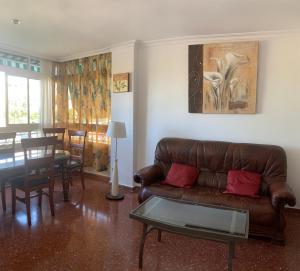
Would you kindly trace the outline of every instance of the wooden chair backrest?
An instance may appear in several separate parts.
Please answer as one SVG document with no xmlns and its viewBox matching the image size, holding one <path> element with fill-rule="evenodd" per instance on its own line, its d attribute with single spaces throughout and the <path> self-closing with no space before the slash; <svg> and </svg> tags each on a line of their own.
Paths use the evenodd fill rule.
<svg viewBox="0 0 300 271">
<path fill-rule="evenodd" d="M 87 131 L 77 130 L 68 130 L 69 139 L 69 143 L 70 159 L 73 160 L 79 161 L 81 163 L 85 162 L 84 161 L 85 147 L 86 141 Z"/>
<path fill-rule="evenodd" d="M 2 154 L 13 155 L 15 152 L 15 144 L 16 132 L 10 132 L 6 133 L 0 133 L 0 154 Z"/>
<path fill-rule="evenodd" d="M 54 166 L 54 160 L 57 141 L 57 136 L 51 136 L 53 137 L 30 138 L 21 140 L 21 143 L 24 150 L 25 172 L 25 186 L 30 186 L 30 182 L 35 181 L 33 180 L 48 179 L 53 176 Z"/>
<path fill-rule="evenodd" d="M 65 128 L 43 128 L 43 133 L 45 137 L 52 136 L 56 136 L 58 137 L 57 142 L 57 148 L 55 149 L 59 149 L 64 150 L 64 144 Z"/>
</svg>

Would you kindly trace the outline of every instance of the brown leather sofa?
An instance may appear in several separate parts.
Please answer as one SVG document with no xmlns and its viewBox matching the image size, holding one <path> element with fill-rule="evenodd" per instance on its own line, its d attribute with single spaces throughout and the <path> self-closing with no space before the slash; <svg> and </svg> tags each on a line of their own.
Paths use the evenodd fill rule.
<svg viewBox="0 0 300 271">
<path fill-rule="evenodd" d="M 287 165 L 285 152 L 280 146 L 267 145 L 234 143 L 173 138 L 164 138 L 158 143 L 156 148 L 154 165 L 139 170 L 134 176 L 134 181 L 141 184 L 141 188 L 139 192 L 139 201 L 142 202 L 152 195 L 156 195 L 202 203 L 230 206 L 249 210 L 250 216 L 250 235 L 270 238 L 275 241 L 280 243 L 284 243 L 284 229 L 286 224 L 285 220 L 284 211 L 284 205 L 294 206 L 296 203 L 296 199 L 286 182 L 287 176 Z M 225 190 L 227 182 L 227 172 L 232 169 L 243 170 L 259 173 L 262 175 L 262 180 L 259 198 L 253 198 L 221 193 Z M 165 178 L 173 162 L 191 165 L 197 167 L 200 171 L 199 177 L 193 188 L 178 188 L 161 184 L 161 180 Z"/>
</svg>

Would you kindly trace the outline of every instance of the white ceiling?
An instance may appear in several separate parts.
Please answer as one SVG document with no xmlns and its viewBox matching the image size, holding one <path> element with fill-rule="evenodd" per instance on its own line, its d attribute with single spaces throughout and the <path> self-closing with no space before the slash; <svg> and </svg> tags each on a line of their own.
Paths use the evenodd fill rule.
<svg viewBox="0 0 300 271">
<path fill-rule="evenodd" d="M 300 29 L 300 0 L 47 0 L 0 0 L 0 43 L 15 47 L 31 52 L 49 59 L 60 59 L 78 53 L 100 49 L 114 44 L 132 40 L 145 40 L 170 38 L 188 35 L 203 35 L 250 32 L 295 29 Z M 9 21 L 13 18 L 17 18 L 22 21 L 22 25 L 14 25 Z"/>
</svg>

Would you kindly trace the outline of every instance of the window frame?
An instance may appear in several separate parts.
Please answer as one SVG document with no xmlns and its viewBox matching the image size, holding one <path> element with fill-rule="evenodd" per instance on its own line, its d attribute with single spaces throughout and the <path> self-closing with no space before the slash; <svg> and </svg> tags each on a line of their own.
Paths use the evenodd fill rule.
<svg viewBox="0 0 300 271">
<path fill-rule="evenodd" d="M 26 70 L 7 66 L 0 65 L 0 72 L 4 72 L 5 82 L 5 113 L 6 127 L 0 127 L 0 132 L 6 132 L 15 131 L 18 133 L 28 133 L 30 138 L 32 132 L 41 129 L 41 119 L 40 119 L 40 123 L 36 123 L 32 124 L 30 122 L 30 112 L 29 81 L 31 79 L 36 80 L 40 80 L 41 84 L 41 99 L 40 118 L 42 117 L 42 103 L 43 91 L 42 82 L 44 75 L 40 72 L 34 72 L 29 69 Z M 14 76 L 23 77 L 27 79 L 27 105 L 28 113 L 27 124 L 9 124 L 9 119 L 8 96 L 8 76 Z"/>
</svg>

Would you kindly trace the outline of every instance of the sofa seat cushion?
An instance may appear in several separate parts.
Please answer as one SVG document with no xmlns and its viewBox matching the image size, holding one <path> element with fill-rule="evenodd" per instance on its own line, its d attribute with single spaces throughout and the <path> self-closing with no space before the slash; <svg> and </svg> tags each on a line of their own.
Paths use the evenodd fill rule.
<svg viewBox="0 0 300 271">
<path fill-rule="evenodd" d="M 143 201 L 153 195 L 171 198 L 176 199 L 181 199 L 185 189 L 186 191 L 187 189 L 175 187 L 167 185 L 163 185 L 159 183 L 155 183 L 149 186 L 145 186 L 145 187 L 141 189 L 140 193 L 140 197 L 142 200 Z"/>
<path fill-rule="evenodd" d="M 273 208 L 269 197 L 264 196 L 257 198 L 252 198 L 248 197 L 229 194 L 225 194 L 221 193 L 218 189 L 214 188 L 204 187 L 199 187 L 189 190 L 185 190 L 182 197 L 183 200 L 190 200 L 194 202 L 201 203 L 226 206 L 234 208 L 244 209 L 249 210 L 249 214 L 251 223 L 255 224 L 264 225 L 272 225 L 276 220 L 276 210 Z"/>
<path fill-rule="evenodd" d="M 199 203 L 218 205 L 221 205 L 236 208 L 249 210 L 250 220 L 252 224 L 264 225 L 268 226 L 274 224 L 276 221 L 276 210 L 272 207 L 271 202 L 269 197 L 262 196 L 258 198 L 253 198 L 228 194 L 224 194 L 216 188 L 208 187 L 200 187 L 198 186 L 191 189 L 183 188 L 177 188 L 157 183 L 146 187 L 142 189 L 140 197 L 144 200 L 150 196 L 154 195 L 189 201 Z"/>
</svg>

